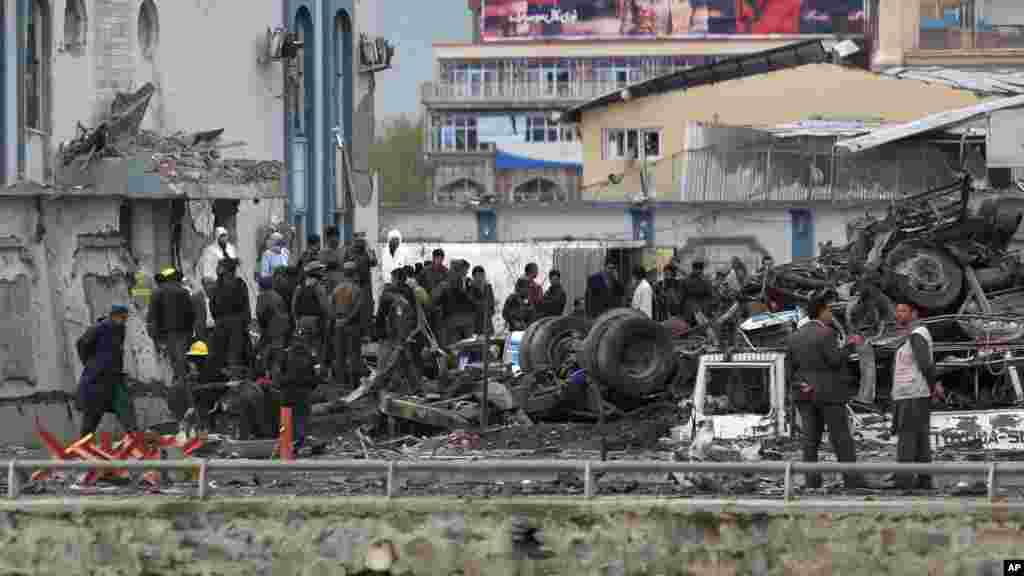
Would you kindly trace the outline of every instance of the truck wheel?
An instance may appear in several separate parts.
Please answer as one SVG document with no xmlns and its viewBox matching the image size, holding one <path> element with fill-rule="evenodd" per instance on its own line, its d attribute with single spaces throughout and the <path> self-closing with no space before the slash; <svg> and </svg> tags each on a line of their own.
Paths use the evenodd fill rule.
<svg viewBox="0 0 1024 576">
<path fill-rule="evenodd" d="M 544 347 L 534 347 L 534 341 L 538 339 L 537 336 L 542 327 L 554 321 L 558 317 L 545 317 L 530 324 L 524 332 L 520 342 L 519 359 L 520 368 L 524 371 L 531 371 L 539 368 L 546 360 L 545 356 L 541 351 Z"/>
<path fill-rule="evenodd" d="M 952 306 L 960 296 L 963 286 L 963 272 L 958 263 L 945 251 L 929 246 L 906 242 L 896 246 L 886 257 L 886 265 L 897 276 L 896 288 L 907 298 L 917 306 L 927 311 L 938 311 Z"/>
<path fill-rule="evenodd" d="M 851 334 L 857 334 L 869 338 L 877 338 L 883 335 L 889 323 L 895 320 L 895 307 L 891 299 L 883 293 L 878 292 L 869 296 L 862 293 L 855 294 L 846 304 L 844 316 L 846 331 Z"/>
<path fill-rule="evenodd" d="M 659 323 L 645 316 L 628 316 L 619 319 L 611 324 L 605 332 L 598 347 L 598 366 L 600 375 L 607 385 L 625 397 L 639 399 L 662 388 L 675 365 L 675 350 L 669 330 Z"/>
<path fill-rule="evenodd" d="M 536 348 L 540 348 L 540 342 L 546 342 L 543 348 L 544 358 L 550 367 L 559 368 L 572 353 L 576 352 L 582 342 L 586 337 L 590 328 L 590 322 L 583 318 L 575 316 L 561 316 L 540 328 L 534 338 Z"/>
<path fill-rule="evenodd" d="M 631 308 L 617 308 L 605 312 L 594 321 L 583 343 L 581 358 L 581 364 L 588 374 L 603 381 L 597 361 L 598 355 L 598 347 L 605 333 L 613 323 L 622 318 L 642 316 L 641 312 Z"/>
</svg>

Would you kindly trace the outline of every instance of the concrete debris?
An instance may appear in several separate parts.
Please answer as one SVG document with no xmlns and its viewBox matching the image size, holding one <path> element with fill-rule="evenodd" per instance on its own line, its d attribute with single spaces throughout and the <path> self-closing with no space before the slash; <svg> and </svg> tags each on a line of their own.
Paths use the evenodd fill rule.
<svg viewBox="0 0 1024 576">
<path fill-rule="evenodd" d="M 91 130 L 79 124 L 77 138 L 61 146 L 60 155 L 65 167 L 78 160 L 85 169 L 96 159 L 114 157 L 123 158 L 145 156 L 145 172 L 161 174 L 163 178 L 173 181 L 216 182 L 238 184 L 279 180 L 283 171 L 282 162 L 222 158 L 222 149 L 244 146 L 244 142 L 220 143 L 224 129 L 207 130 L 191 133 L 178 133 L 166 136 L 139 129 L 155 91 L 154 84 L 147 83 L 134 93 L 117 93 L 106 118 Z"/>
</svg>

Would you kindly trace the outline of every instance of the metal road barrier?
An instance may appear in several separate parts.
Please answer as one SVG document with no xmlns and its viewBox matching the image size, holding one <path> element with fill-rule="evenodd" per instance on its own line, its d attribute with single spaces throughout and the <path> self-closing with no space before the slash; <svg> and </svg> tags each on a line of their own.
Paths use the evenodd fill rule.
<svg viewBox="0 0 1024 576">
<path fill-rule="evenodd" d="M 19 460 L 0 461 L 8 473 L 8 499 L 18 499 L 22 485 L 21 471 L 50 470 L 86 471 L 91 470 L 123 470 L 198 471 L 197 498 L 204 499 L 207 495 L 209 471 L 346 472 L 386 474 L 386 495 L 391 498 L 397 491 L 396 479 L 400 473 L 414 472 L 427 473 L 446 472 L 480 474 L 523 473 L 579 473 L 583 475 L 585 499 L 595 497 L 596 475 L 603 473 L 647 474 L 658 473 L 724 473 L 729 474 L 780 473 L 784 474 L 784 498 L 789 501 L 793 496 L 793 474 L 818 472 L 909 473 L 941 475 L 986 474 L 989 500 L 995 500 L 998 493 L 998 479 L 1000 475 L 1024 476 L 1024 462 L 976 463 L 950 462 L 917 463 L 873 462 L 847 463 L 816 463 L 771 461 L 757 462 L 674 462 L 657 461 L 505 460 L 461 462 L 439 461 L 337 460 L 273 461 L 261 460 L 192 459 L 188 460 L 114 461 L 87 461 Z"/>
</svg>

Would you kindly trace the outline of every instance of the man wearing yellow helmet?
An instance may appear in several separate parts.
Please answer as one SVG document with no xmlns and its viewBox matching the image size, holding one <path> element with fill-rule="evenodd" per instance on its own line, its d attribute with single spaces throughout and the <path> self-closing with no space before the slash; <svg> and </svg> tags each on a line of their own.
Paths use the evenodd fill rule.
<svg viewBox="0 0 1024 576">
<path fill-rule="evenodd" d="M 195 323 L 195 311 L 190 293 L 181 282 L 179 273 L 175 268 L 169 267 L 162 270 L 158 277 L 158 284 L 152 295 L 147 316 L 147 331 L 160 350 L 171 364 L 173 371 L 173 378 L 169 398 L 168 406 L 177 419 L 181 419 L 188 407 L 187 391 L 183 390 L 183 382 L 186 371 L 184 354 L 192 340 Z"/>
</svg>

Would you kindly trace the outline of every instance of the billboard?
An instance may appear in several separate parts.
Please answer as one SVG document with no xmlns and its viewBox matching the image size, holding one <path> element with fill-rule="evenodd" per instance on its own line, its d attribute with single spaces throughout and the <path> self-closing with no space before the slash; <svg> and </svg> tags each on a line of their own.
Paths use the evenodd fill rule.
<svg viewBox="0 0 1024 576">
<path fill-rule="evenodd" d="M 481 16 L 481 35 L 485 41 L 546 39 L 582 39 L 663 38 L 816 34 L 862 34 L 865 28 L 864 0 L 483 0 Z"/>
</svg>

